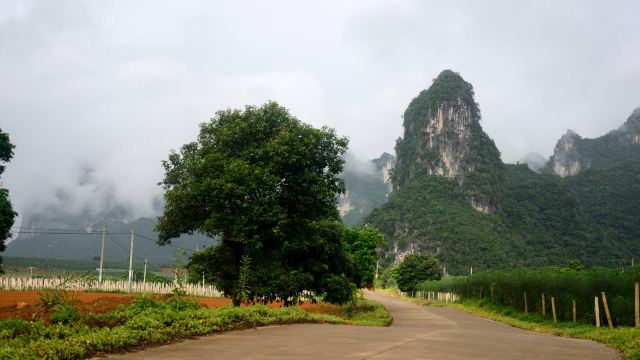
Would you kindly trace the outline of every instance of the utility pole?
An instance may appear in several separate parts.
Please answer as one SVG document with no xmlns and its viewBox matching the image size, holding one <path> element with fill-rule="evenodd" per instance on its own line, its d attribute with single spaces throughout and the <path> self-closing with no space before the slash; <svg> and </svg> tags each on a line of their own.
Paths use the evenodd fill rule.
<svg viewBox="0 0 640 360">
<path fill-rule="evenodd" d="M 203 271 L 202 280 L 202 285 L 204 288 L 205 284 L 205 275 Z"/>
<path fill-rule="evenodd" d="M 99 272 L 99 281 L 100 285 L 102 282 L 103 274 L 103 270 L 104 250 L 104 245 L 106 233 L 106 228 L 103 224 L 102 234 L 101 245 L 100 259 Z"/>
<path fill-rule="evenodd" d="M 30 280 L 33 276 L 33 272 L 34 268 L 35 267 L 32 266 L 28 267 L 30 270 Z"/>
<path fill-rule="evenodd" d="M 130 251 L 129 266 L 128 287 L 128 292 L 131 293 L 132 289 L 133 271 L 132 267 L 133 263 L 134 245 L 134 227 L 132 224 L 132 229 L 130 243 Z"/>
<path fill-rule="evenodd" d="M 147 266 L 147 260 L 145 257 L 144 267 L 143 284 L 146 284 Z"/>
</svg>

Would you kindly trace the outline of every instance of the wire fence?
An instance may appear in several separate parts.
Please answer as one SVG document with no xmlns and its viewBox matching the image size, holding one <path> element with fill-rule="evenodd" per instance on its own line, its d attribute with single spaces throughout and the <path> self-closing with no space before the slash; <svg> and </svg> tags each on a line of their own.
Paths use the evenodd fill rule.
<svg viewBox="0 0 640 360">
<path fill-rule="evenodd" d="M 14 277 L 0 276 L 0 290 L 8 290 L 31 291 L 54 289 L 62 289 L 70 291 L 80 291 L 128 292 L 128 281 L 124 280 L 120 281 L 115 281 L 105 280 L 101 282 L 81 279 L 75 280 L 70 280 L 62 278 L 42 278 Z M 133 282 L 132 281 L 131 292 L 136 293 L 165 294 L 171 293 L 179 286 L 175 283 Z M 210 285 L 194 284 L 183 284 L 181 288 L 187 295 L 206 297 L 221 297 L 223 294 L 214 287 Z"/>
</svg>

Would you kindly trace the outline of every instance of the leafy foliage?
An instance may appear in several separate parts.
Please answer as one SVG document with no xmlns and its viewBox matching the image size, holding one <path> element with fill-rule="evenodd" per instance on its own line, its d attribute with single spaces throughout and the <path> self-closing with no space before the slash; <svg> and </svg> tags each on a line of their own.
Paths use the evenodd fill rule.
<svg viewBox="0 0 640 360">
<path fill-rule="evenodd" d="M 202 124 L 198 141 L 184 145 L 179 153 L 172 152 L 164 163 L 166 173 L 164 181 L 166 206 L 157 226 L 161 243 L 166 243 L 182 234 L 197 232 L 222 238 L 218 246 L 193 254 L 190 267 L 197 268 L 228 296 L 236 298 L 241 260 L 245 254 L 251 258 L 254 281 L 248 299 L 266 302 L 281 299 L 287 304 L 293 303 L 305 290 L 328 296 L 328 291 L 338 291 L 337 284 L 349 285 L 345 277 L 347 258 L 342 246 L 341 224 L 336 207 L 337 195 L 345 190 L 341 176 L 348 139 L 338 137 L 331 128 L 316 129 L 299 121 L 273 101 L 258 108 L 247 106 L 244 111 L 236 110 L 219 111 L 211 121 Z"/>
<path fill-rule="evenodd" d="M 395 264 L 397 265 L 387 267 L 384 271 L 380 277 L 381 286 L 384 288 L 397 288 L 397 284 L 399 277 L 398 271 L 399 269 L 399 264 Z"/>
<path fill-rule="evenodd" d="M 442 274 L 438 260 L 434 256 L 419 254 L 410 254 L 405 257 L 398 267 L 397 273 L 399 289 L 405 292 L 414 292 L 418 284 L 419 283 L 426 280 L 439 280 L 442 276 Z"/>
<path fill-rule="evenodd" d="M 376 268 L 377 256 L 376 250 L 384 245 L 385 241 L 384 237 L 377 229 L 369 227 L 365 228 L 349 227 L 345 227 L 343 244 L 346 252 L 351 260 L 353 267 L 348 276 L 353 283 L 359 288 L 371 288 L 374 280 Z"/>
<path fill-rule="evenodd" d="M 8 189 L 0 188 L 0 252 L 6 250 L 5 241 L 12 236 L 10 230 L 14 223 L 17 214 L 13 209 L 12 205 L 9 199 L 9 194 Z M 11 160 L 13 156 L 13 149 L 16 147 L 10 142 L 9 135 L 0 129 L 0 175 L 5 171 L 5 164 Z M 0 274 L 4 273 L 2 266 L 2 259 L 0 256 Z"/>
</svg>

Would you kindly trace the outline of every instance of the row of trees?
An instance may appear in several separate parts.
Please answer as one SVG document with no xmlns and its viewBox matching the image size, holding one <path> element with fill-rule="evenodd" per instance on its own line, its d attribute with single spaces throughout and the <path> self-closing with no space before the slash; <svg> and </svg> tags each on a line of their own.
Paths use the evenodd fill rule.
<svg viewBox="0 0 640 360">
<path fill-rule="evenodd" d="M 283 301 L 287 304 L 294 303 L 303 295 L 321 296 L 325 301 L 341 304 L 352 300 L 355 288 L 372 284 L 375 269 L 376 249 L 384 239 L 375 229 L 344 228 L 336 207 L 337 196 L 346 190 L 341 176 L 348 140 L 328 128 L 317 129 L 296 119 L 284 108 L 272 101 L 260 107 L 247 106 L 244 110 L 221 110 L 208 122 L 201 124 L 198 139 L 183 146 L 179 152 L 171 152 L 167 161 L 163 162 L 166 174 L 161 184 L 165 190 L 165 209 L 158 222 L 159 244 L 166 244 L 183 234 L 198 232 L 221 240 L 216 246 L 195 253 L 190 259 L 189 270 L 196 279 L 204 276 L 238 304 L 243 301 L 257 302 Z"/>
</svg>

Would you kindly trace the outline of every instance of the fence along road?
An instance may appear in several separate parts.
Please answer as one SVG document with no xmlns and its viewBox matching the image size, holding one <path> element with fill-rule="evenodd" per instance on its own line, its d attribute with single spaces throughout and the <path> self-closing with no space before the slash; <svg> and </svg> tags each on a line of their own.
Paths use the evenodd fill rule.
<svg viewBox="0 0 640 360">
<path fill-rule="evenodd" d="M 617 352 L 593 341 L 579 340 L 525 331 L 449 308 L 426 307 L 405 302 L 379 292 L 366 292 L 365 297 L 381 302 L 393 315 L 394 321 L 391 327 L 370 327 L 312 324 L 273 326 L 208 336 L 197 339 L 122 355 L 109 356 L 113 359 L 337 359 L 538 359 L 620 359 Z"/>
</svg>

